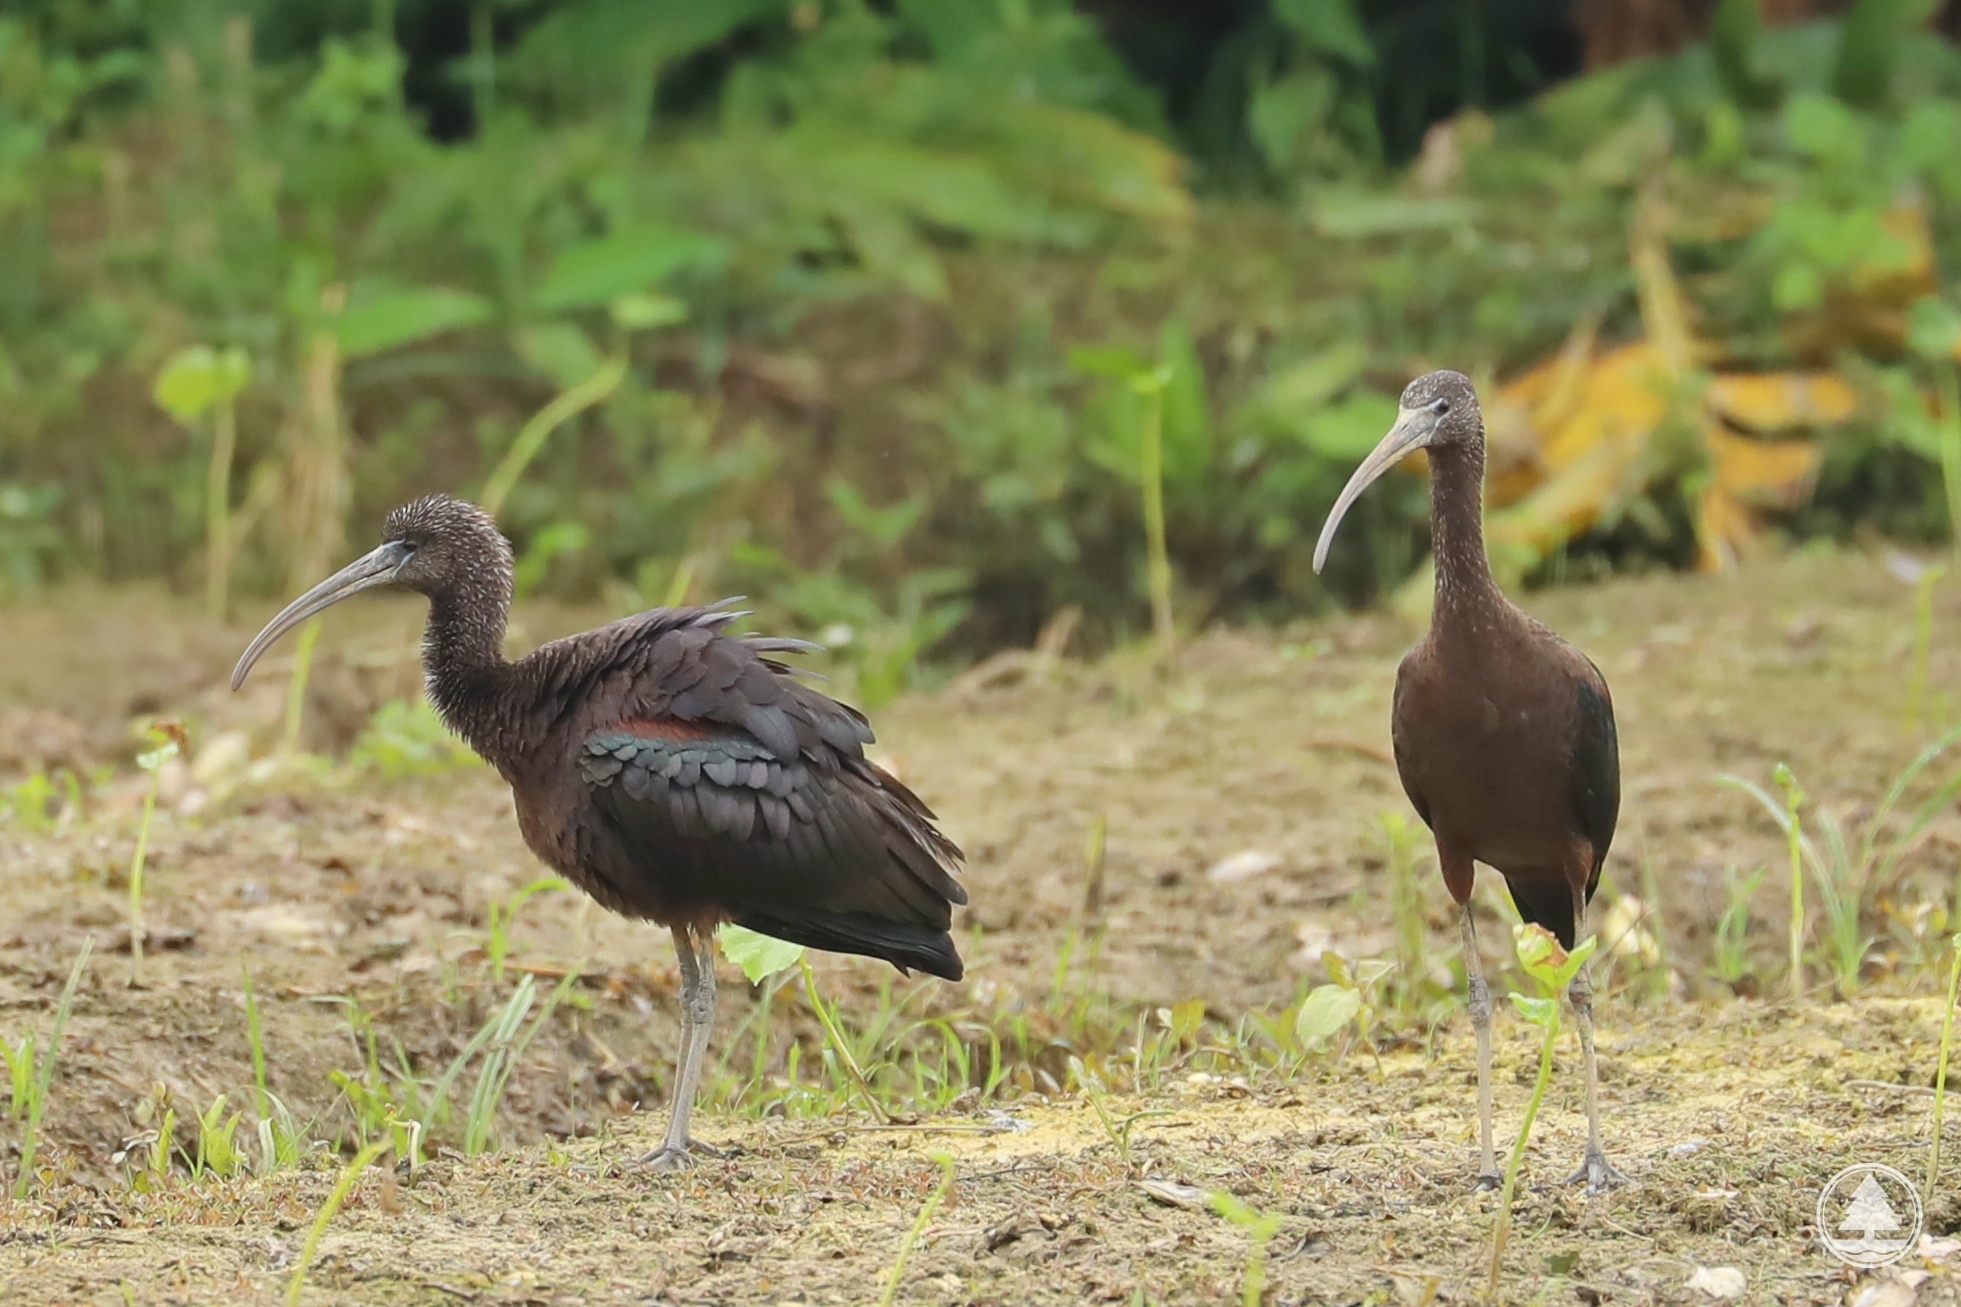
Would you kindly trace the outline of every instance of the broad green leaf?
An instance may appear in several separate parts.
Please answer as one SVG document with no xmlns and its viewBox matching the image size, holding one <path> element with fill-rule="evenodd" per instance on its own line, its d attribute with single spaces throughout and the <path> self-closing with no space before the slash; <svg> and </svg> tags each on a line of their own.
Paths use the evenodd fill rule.
<svg viewBox="0 0 1961 1307">
<path fill-rule="evenodd" d="M 1835 97 L 1814 93 L 1793 95 L 1785 108 L 1783 118 L 1785 134 L 1793 147 L 1824 162 L 1851 163 L 1859 159 L 1868 144 L 1867 129 L 1855 113 Z"/>
<path fill-rule="evenodd" d="M 1181 1043 L 1195 1036 L 1204 1016 L 1205 1004 L 1204 999 L 1194 997 L 1175 1004 L 1171 1010 L 1170 1030 L 1174 1039 Z"/>
<path fill-rule="evenodd" d="M 1915 353 L 1930 359 L 1953 359 L 1961 345 L 1961 312 L 1940 296 L 1928 295 L 1915 302 L 1909 312 L 1908 343 Z"/>
<path fill-rule="evenodd" d="M 688 307 L 683 301 L 667 296 L 635 293 L 618 297 L 608 305 L 609 315 L 618 326 L 629 331 L 649 330 L 682 322 L 688 318 Z"/>
<path fill-rule="evenodd" d="M 186 425 L 235 397 L 250 380 L 250 361 L 244 351 L 236 347 L 215 351 L 206 345 L 195 345 L 179 351 L 160 369 L 153 386 L 153 398 L 174 420 Z"/>
<path fill-rule="evenodd" d="M 1475 226 L 1479 208 L 1471 201 L 1452 198 L 1409 198 L 1365 192 L 1324 194 L 1314 205 L 1314 225 L 1324 235 L 1340 238 L 1387 236 L 1419 231 L 1468 229 Z"/>
<path fill-rule="evenodd" d="M 1307 144 L 1325 135 L 1327 119 L 1336 102 L 1339 91 L 1335 76 L 1324 67 L 1307 67 L 1254 89 L 1247 111 L 1248 129 L 1268 164 L 1281 172 L 1287 171 Z"/>
<path fill-rule="evenodd" d="M 139 767 L 146 772 L 154 773 L 160 770 L 165 763 L 179 754 L 180 750 L 176 741 L 170 740 L 152 750 L 146 751 L 138 755 L 136 760 Z"/>
<path fill-rule="evenodd" d="M 369 298 L 356 298 L 338 318 L 337 335 L 343 356 L 353 359 L 419 343 L 443 332 L 483 323 L 493 315 L 491 301 L 474 293 L 438 287 L 420 287 L 384 292 Z"/>
<path fill-rule="evenodd" d="M 1360 340 L 1335 345 L 1308 359 L 1286 366 L 1271 376 L 1258 391 L 1251 404 L 1268 420 L 1291 427 L 1303 422 L 1347 387 L 1360 375 L 1368 360 L 1368 346 Z"/>
<path fill-rule="evenodd" d="M 1119 346 L 1091 347 L 1078 346 L 1069 349 L 1068 360 L 1070 368 L 1075 371 L 1127 381 L 1148 371 L 1148 365 L 1131 349 Z"/>
<path fill-rule="evenodd" d="M 1536 997 L 1512 992 L 1509 997 L 1519 1012 L 1528 1020 L 1544 1027 L 1557 1019 L 1559 999 L 1554 998 Z"/>
<path fill-rule="evenodd" d="M 1205 373 L 1189 329 L 1177 319 L 1165 324 L 1160 337 L 1160 365 L 1155 371 L 1163 377 L 1161 424 L 1165 483 L 1174 488 L 1195 482 L 1211 463 L 1212 437 Z"/>
<path fill-rule="evenodd" d="M 1296 1018 L 1295 1027 L 1296 1038 L 1305 1047 L 1330 1038 L 1344 1028 L 1362 1009 L 1361 997 L 1356 991 L 1332 984 L 1318 986 L 1304 1000 Z"/>
<path fill-rule="evenodd" d="M 925 499 L 915 496 L 906 498 L 884 508 L 876 508 L 867 503 L 855 487 L 841 477 L 834 476 L 825 483 L 827 496 L 846 523 L 885 548 L 896 545 L 920 519 L 925 507 Z"/>
<path fill-rule="evenodd" d="M 614 110 L 650 84 L 665 65 L 720 42 L 739 27 L 775 16 L 790 8 L 790 0 L 566 0 L 540 8 L 541 18 L 527 29 L 510 54 L 499 56 L 498 77 L 549 95 L 554 106 Z"/>
<path fill-rule="evenodd" d="M 650 226 L 630 229 L 562 251 L 535 291 L 533 307 L 548 312 L 597 306 L 646 290 L 680 267 L 709 265 L 719 262 L 725 253 L 720 241 L 667 228 Z"/>
<path fill-rule="evenodd" d="M 1352 0 L 1273 0 L 1272 15 L 1316 53 L 1338 56 L 1360 67 L 1373 67 L 1375 60 L 1375 49 L 1355 10 Z"/>
<path fill-rule="evenodd" d="M 1353 970 L 1356 986 L 1365 991 L 1395 970 L 1395 964 L 1385 959 L 1367 959 L 1357 962 Z"/>
<path fill-rule="evenodd" d="M 738 966 L 753 985 L 798 963 L 804 952 L 803 946 L 782 941 L 732 923 L 724 923 L 717 929 L 717 940 L 725 957 Z"/>
<path fill-rule="evenodd" d="M 1345 463 L 1358 461 L 1367 455 L 1394 425 L 1397 413 L 1397 401 L 1374 393 L 1362 393 L 1305 416 L 1299 427 L 1300 440 L 1312 451 L 1332 461 Z"/>
<path fill-rule="evenodd" d="M 1564 961 L 1551 978 L 1548 989 L 1555 994 L 1564 991 L 1597 948 L 1597 938 L 1591 936 L 1580 941 L 1566 956 Z"/>
<path fill-rule="evenodd" d="M 1548 974 L 1564 961 L 1565 953 L 1555 936 L 1542 925 L 1521 921 L 1513 926 L 1516 952 L 1521 965 L 1528 973 L 1537 974 L 1543 970 Z"/>
<path fill-rule="evenodd" d="M 568 322 L 554 322 L 525 329 L 518 333 L 515 343 L 520 356 L 530 365 L 551 378 L 561 390 L 571 388 L 592 377 L 604 363 L 603 357 L 585 333 Z"/>
</svg>

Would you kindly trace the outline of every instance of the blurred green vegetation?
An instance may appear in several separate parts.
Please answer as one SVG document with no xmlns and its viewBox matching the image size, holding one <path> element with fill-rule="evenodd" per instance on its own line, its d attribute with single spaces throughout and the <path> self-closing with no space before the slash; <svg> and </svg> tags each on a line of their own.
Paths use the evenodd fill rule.
<svg viewBox="0 0 1961 1307">
<path fill-rule="evenodd" d="M 1542 47 L 1561 5 L 1470 7 L 1429 0 L 1224 3 L 1186 31 L 1145 5 L 1092 16 L 1063 0 L 257 0 L 24 0 L 0 24 L 0 589 L 68 576 L 163 577 L 194 594 L 217 563 L 240 591 L 268 596 L 312 576 L 413 492 L 496 490 L 524 587 L 643 605 L 748 591 L 778 620 L 833 641 L 870 699 L 902 689 L 922 658 L 1024 643 L 1071 605 L 1095 642 L 1146 630 L 1150 610 L 1138 487 L 1139 394 L 1070 368 L 1071 349 L 1122 349 L 1162 371 L 1163 509 L 1182 622 L 1290 616 L 1329 602 L 1306 562 L 1322 514 L 1413 372 L 1448 364 L 1486 382 L 1546 356 L 1584 319 L 1612 338 L 1641 330 L 1628 232 L 1643 187 L 1669 200 L 1668 248 L 1707 338 L 1748 367 L 1848 366 L 1876 399 L 1867 419 L 1833 440 L 1816 499 L 1786 525 L 1845 534 L 1865 524 L 1928 539 L 1947 530 L 1939 469 L 1944 433 L 1919 398 L 1950 383 L 1961 312 L 1941 297 L 1939 271 L 1961 254 L 1961 61 L 1910 0 L 1859 0 L 1845 18 L 1765 31 L 1750 0 L 1723 0 L 1710 44 L 1575 79 L 1505 108 L 1561 70 Z M 1405 577 L 1422 556 L 1426 503 L 1418 480 L 1401 477 L 1363 502 L 1328 584 L 1354 602 Z M 1703 471 L 1689 460 L 1549 567 L 1692 557 L 1686 501 Z M 221 424 L 158 406 L 157 375 L 194 346 L 243 360 Z M 1926 212 L 1933 276 L 1888 221 L 1904 203 Z"/>
</svg>

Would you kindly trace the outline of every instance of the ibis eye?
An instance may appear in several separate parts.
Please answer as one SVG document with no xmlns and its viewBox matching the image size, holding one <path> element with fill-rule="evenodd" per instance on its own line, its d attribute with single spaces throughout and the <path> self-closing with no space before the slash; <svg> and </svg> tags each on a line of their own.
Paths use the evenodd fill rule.
<svg viewBox="0 0 1961 1307">
<path fill-rule="evenodd" d="M 1442 416 L 1448 413 L 1451 405 L 1447 399 L 1439 398 L 1430 406 L 1433 413 L 1438 416 Z"/>
</svg>

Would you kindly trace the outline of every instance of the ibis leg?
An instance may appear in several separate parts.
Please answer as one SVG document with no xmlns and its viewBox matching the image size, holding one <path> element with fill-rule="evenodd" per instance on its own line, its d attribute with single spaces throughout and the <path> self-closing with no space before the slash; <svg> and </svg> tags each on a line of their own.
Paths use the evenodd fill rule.
<svg viewBox="0 0 1961 1307">
<path fill-rule="evenodd" d="M 1592 1012 L 1592 994 L 1589 971 L 1590 961 L 1581 966 L 1568 989 L 1583 1053 L 1588 1131 L 1588 1139 L 1583 1164 L 1569 1179 L 1569 1183 L 1586 1182 L 1589 1194 L 1597 1194 L 1612 1186 L 1628 1182 L 1628 1177 L 1616 1170 L 1607 1160 L 1603 1146 L 1598 1099 L 1598 1080 Z M 1576 941 L 1586 938 L 1586 915 L 1583 905 L 1576 915 L 1577 922 Z"/>
<path fill-rule="evenodd" d="M 689 1122 L 706 1058 L 715 1015 L 717 993 L 711 937 L 697 934 L 685 925 L 672 928 L 681 974 L 682 985 L 680 999 L 682 1031 L 678 1064 L 672 1089 L 669 1125 L 661 1146 L 641 1160 L 655 1170 L 676 1170 L 692 1165 L 691 1151 L 712 1151 L 690 1138 Z"/>
<path fill-rule="evenodd" d="M 1463 958 L 1468 984 L 1468 1005 L 1477 1039 L 1478 1064 L 1479 1168 L 1476 1190 L 1493 1189 L 1500 1185 L 1493 1145 L 1492 1042 L 1491 1027 L 1493 1008 L 1478 946 L 1471 904 L 1468 900 L 1462 904 L 1460 915 Z"/>
</svg>

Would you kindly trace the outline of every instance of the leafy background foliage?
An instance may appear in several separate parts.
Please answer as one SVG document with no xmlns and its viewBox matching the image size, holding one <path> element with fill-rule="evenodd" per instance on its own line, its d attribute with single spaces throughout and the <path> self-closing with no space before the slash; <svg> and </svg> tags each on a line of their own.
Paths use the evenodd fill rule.
<svg viewBox="0 0 1961 1307">
<path fill-rule="evenodd" d="M 1703 44 L 1578 75 L 1582 33 L 1555 0 L 1487 7 L 1422 0 L 1243 0 L 1193 8 L 1054 0 L 390 0 L 27 2 L 0 19 L 0 583 L 17 590 L 63 574 L 198 585 L 206 562 L 209 439 L 152 400 L 154 377 L 187 346 L 246 358 L 228 522 L 238 587 L 273 595 L 413 492 L 482 488 L 541 407 L 563 403 L 501 505 L 523 584 L 630 606 L 749 590 L 798 627 L 828 634 L 868 698 L 901 689 L 923 659 L 1024 642 L 1070 605 L 1093 640 L 1120 638 L 1146 620 L 1135 394 L 1071 363 L 1071 351 L 1119 350 L 1162 369 L 1166 516 L 1183 620 L 1290 616 L 1329 602 L 1306 557 L 1324 509 L 1414 371 L 1447 363 L 1488 382 L 1551 354 L 1583 320 L 1613 340 L 1643 329 L 1628 240 L 1644 185 L 1668 199 L 1667 247 L 1704 340 L 1733 365 L 1769 369 L 1844 363 L 1873 404 L 1829 446 L 1816 499 L 1780 520 L 1788 530 L 1942 532 L 1939 422 L 1927 417 L 1956 336 L 1939 280 L 1956 247 L 1961 61 L 1914 5 L 1866 0 L 1839 14 L 1770 30 L 1747 0 L 1723 0 Z M 1646 482 L 1537 573 L 1687 559 L 1693 460 Z M 1411 477 L 1364 502 L 1329 581 L 1350 602 L 1397 584 L 1422 557 L 1424 495 Z"/>
</svg>

